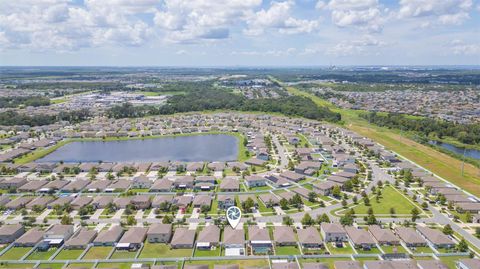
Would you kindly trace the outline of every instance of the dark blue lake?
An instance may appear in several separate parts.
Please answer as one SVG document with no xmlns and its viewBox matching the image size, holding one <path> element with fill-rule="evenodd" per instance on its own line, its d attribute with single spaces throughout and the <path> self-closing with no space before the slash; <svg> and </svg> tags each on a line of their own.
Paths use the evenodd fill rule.
<svg viewBox="0 0 480 269">
<path fill-rule="evenodd" d="M 187 162 L 198 161 L 232 161 L 237 159 L 238 149 L 238 138 L 234 136 L 222 134 L 210 134 L 206 135 L 200 135 L 169 137 L 151 139 L 137 140 L 107 141 L 96 141 L 74 142 L 65 145 L 48 155 L 35 162 L 96 162 L 100 161 L 109 162 L 143 162 L 166 161 L 183 161 Z"/>
<path fill-rule="evenodd" d="M 465 151 L 465 156 L 468 157 L 476 159 L 480 159 L 480 150 L 472 149 L 468 149 L 464 150 L 464 149 L 453 145 L 448 143 L 444 143 L 435 141 L 430 141 L 430 143 L 441 147 L 447 150 L 451 151 L 455 153 L 463 156 L 463 155 Z"/>
</svg>

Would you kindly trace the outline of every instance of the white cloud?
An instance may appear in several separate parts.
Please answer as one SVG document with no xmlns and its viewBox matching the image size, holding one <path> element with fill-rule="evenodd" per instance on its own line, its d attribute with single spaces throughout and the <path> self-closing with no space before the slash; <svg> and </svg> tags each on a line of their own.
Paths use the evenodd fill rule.
<svg viewBox="0 0 480 269">
<path fill-rule="evenodd" d="M 248 14 L 252 13 L 254 9 L 260 6 L 262 2 L 261 0 L 235 0 L 220 2 L 219 1 L 205 0 L 192 1 L 188 0 L 165 0 L 164 7 L 155 13 L 154 22 L 163 32 L 166 40 L 174 42 L 196 42 L 203 39 L 222 39 L 230 37 L 230 28 L 236 24 L 244 20 Z"/>
<path fill-rule="evenodd" d="M 363 55 L 374 55 L 379 54 L 378 48 L 383 47 L 387 45 L 387 43 L 379 40 L 369 35 L 367 35 L 358 40 L 344 41 L 339 43 L 334 46 L 327 49 L 326 53 L 327 55 L 340 56 Z"/>
<path fill-rule="evenodd" d="M 69 0 L 18 0 L 14 1 L 0 1 L 0 27 L 3 31 L 2 48 L 25 48 L 35 50 L 57 50 L 61 51 L 74 50 L 84 47 L 112 45 L 129 46 L 136 46 L 144 44 L 153 33 L 149 26 L 140 19 L 133 15 L 138 12 L 153 12 L 160 0 L 85 0 L 84 5 L 78 5 Z"/>
<path fill-rule="evenodd" d="M 373 32 L 378 32 L 382 30 L 383 22 L 383 12 L 377 0 L 331 0 L 327 3 L 321 1 L 317 2 L 316 8 L 321 9 L 325 9 L 331 11 L 331 19 L 334 24 L 340 27 L 348 27 L 353 26 Z"/>
<path fill-rule="evenodd" d="M 440 24 L 449 25 L 458 25 L 470 18 L 469 13 L 473 9 L 473 4 L 472 0 L 400 0 L 400 8 L 398 12 L 398 18 L 424 18 L 428 20 L 434 20 Z"/>
<path fill-rule="evenodd" d="M 298 19 L 291 16 L 291 10 L 294 5 L 294 1 L 285 1 L 283 2 L 272 2 L 271 6 L 267 10 L 263 9 L 250 16 L 247 20 L 248 27 L 244 32 L 248 35 L 261 35 L 268 29 L 278 30 L 279 33 L 293 34 L 302 33 L 310 33 L 319 27 L 319 20 L 308 20 Z"/>
<path fill-rule="evenodd" d="M 450 42 L 449 46 L 454 55 L 464 55 L 469 56 L 480 55 L 480 43 L 476 44 L 470 43 L 472 44 L 468 44 L 461 40 L 457 39 Z"/>
</svg>

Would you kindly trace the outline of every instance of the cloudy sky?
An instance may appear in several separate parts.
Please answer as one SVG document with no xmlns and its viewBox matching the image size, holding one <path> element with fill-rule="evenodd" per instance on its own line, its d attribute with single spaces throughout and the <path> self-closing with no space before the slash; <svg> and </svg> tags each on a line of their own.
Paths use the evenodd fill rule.
<svg viewBox="0 0 480 269">
<path fill-rule="evenodd" d="M 439 65 L 480 64 L 480 0 L 257 0 L 0 0 L 0 65 L 74 65 L 177 66 L 282 66 L 349 65 Z"/>
</svg>

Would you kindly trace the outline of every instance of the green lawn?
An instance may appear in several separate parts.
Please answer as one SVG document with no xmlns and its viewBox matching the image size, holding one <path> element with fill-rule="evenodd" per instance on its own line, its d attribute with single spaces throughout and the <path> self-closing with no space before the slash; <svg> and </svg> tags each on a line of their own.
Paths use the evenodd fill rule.
<svg viewBox="0 0 480 269">
<path fill-rule="evenodd" d="M 351 261 L 351 259 L 349 258 L 321 258 L 317 259 L 299 259 L 299 261 L 302 265 L 305 263 L 322 263 L 327 264 L 330 269 L 334 269 L 334 262 L 337 261 Z"/>
<path fill-rule="evenodd" d="M 381 254 L 381 251 L 377 248 L 373 248 L 370 250 L 356 249 L 356 251 L 360 254 Z"/>
<path fill-rule="evenodd" d="M 221 247 L 218 247 L 214 250 L 202 250 L 196 249 L 194 255 L 194 257 L 201 257 L 216 256 L 220 256 L 221 254 Z"/>
<path fill-rule="evenodd" d="M 275 254 L 278 255 L 298 255 L 300 254 L 300 250 L 299 250 L 298 246 L 276 246 L 275 249 Z"/>
<path fill-rule="evenodd" d="M 124 259 L 135 258 L 137 252 L 135 251 L 120 251 L 114 250 L 116 251 L 112 254 L 111 259 Z"/>
<path fill-rule="evenodd" d="M 84 249 L 80 249 L 70 250 L 64 249 L 53 259 L 58 260 L 74 260 L 76 259 L 83 253 Z"/>
<path fill-rule="evenodd" d="M 410 214 L 412 209 L 416 206 L 412 202 L 391 186 L 386 186 L 382 191 L 382 197 L 377 204 L 375 197 L 370 197 L 370 204 L 372 209 L 375 214 L 383 214 L 390 215 L 390 208 L 394 208 L 397 214 Z M 367 214 L 369 207 L 365 206 L 364 202 L 360 200 L 358 205 L 353 207 L 356 214 Z"/>
<path fill-rule="evenodd" d="M 192 249 L 170 249 L 170 246 L 166 244 L 154 243 L 150 243 L 146 242 L 139 257 L 141 258 L 145 258 L 168 257 L 190 257 L 192 254 Z"/>
<path fill-rule="evenodd" d="M 434 252 L 430 247 L 426 246 L 427 247 L 422 247 L 410 248 L 410 250 L 414 253 L 418 254 L 419 253 L 432 253 Z"/>
<path fill-rule="evenodd" d="M 353 249 L 349 243 L 347 242 L 348 243 L 344 243 L 344 247 L 342 248 L 337 248 L 336 249 L 335 244 L 330 243 L 329 242 L 327 247 L 331 254 L 353 254 L 355 253 Z"/>
<path fill-rule="evenodd" d="M 57 252 L 57 248 L 51 248 L 47 251 L 35 251 L 26 258 L 28 260 L 49 260 L 47 259 L 51 257 L 52 254 L 54 254 L 56 250 Z"/>
<path fill-rule="evenodd" d="M 13 268 L 33 268 L 33 265 L 29 264 L 14 264 L 6 263 L 4 264 L 0 264 L 0 268 L 12 269 Z"/>
<path fill-rule="evenodd" d="M 39 267 L 36 268 L 43 268 L 58 269 L 62 269 L 64 265 L 63 263 L 41 263 Z"/>
<path fill-rule="evenodd" d="M 92 263 L 70 263 L 68 267 L 67 268 L 67 269 L 70 268 L 80 268 L 84 267 L 89 268 L 93 268 L 94 264 Z"/>
<path fill-rule="evenodd" d="M 0 260 L 18 260 L 22 257 L 29 251 L 32 249 L 29 247 L 13 247 L 5 253 L 0 257 Z"/>
<path fill-rule="evenodd" d="M 264 259 L 251 259 L 247 260 L 221 260 L 203 261 L 185 262 L 185 265 L 200 264 L 207 264 L 209 267 L 209 269 L 213 269 L 214 265 L 222 265 L 235 264 L 239 265 L 240 269 L 247 268 L 247 267 L 252 268 L 268 268 L 269 264 L 268 260 Z"/>
<path fill-rule="evenodd" d="M 387 253 L 395 253 L 394 250 L 395 249 L 396 249 L 396 253 L 407 253 L 407 250 L 402 246 L 401 245 L 395 246 L 382 245 L 381 247 L 384 252 Z"/>
<path fill-rule="evenodd" d="M 95 247 L 91 247 L 83 258 L 84 259 L 106 259 L 108 255 L 111 252 L 112 248 L 113 247 L 107 247 L 93 246 Z"/>
<path fill-rule="evenodd" d="M 132 263 L 99 263 L 96 268 L 111 268 L 126 269 L 130 269 L 132 265 Z"/>
<path fill-rule="evenodd" d="M 442 256 L 444 257 L 439 257 L 441 261 L 451 269 L 456 269 L 455 262 L 461 259 L 464 259 L 469 257 L 463 256 Z"/>
</svg>

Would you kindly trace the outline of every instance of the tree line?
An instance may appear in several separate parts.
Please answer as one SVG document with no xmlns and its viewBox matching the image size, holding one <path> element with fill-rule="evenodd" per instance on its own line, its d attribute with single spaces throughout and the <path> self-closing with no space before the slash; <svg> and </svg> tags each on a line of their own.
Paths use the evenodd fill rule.
<svg viewBox="0 0 480 269">
<path fill-rule="evenodd" d="M 374 112 L 363 114 L 360 116 L 377 126 L 399 129 L 406 131 L 412 131 L 422 136 L 427 137 L 442 139 L 445 137 L 451 137 L 456 139 L 460 142 L 471 145 L 480 144 L 480 124 L 463 124 L 428 118 L 411 118 L 401 114 L 391 113 L 385 114 L 381 114 Z"/>
<path fill-rule="evenodd" d="M 186 94 L 173 96 L 168 100 L 166 104 L 160 107 L 144 106 L 133 106 L 127 103 L 113 107 L 106 112 L 108 116 L 114 118 L 139 117 L 149 115 L 162 115 L 186 112 L 223 109 L 243 111 L 274 112 L 280 113 L 289 116 L 299 116 L 316 120 L 324 120 L 332 122 L 336 122 L 341 120 L 341 115 L 332 111 L 325 107 L 318 107 L 311 99 L 297 96 L 291 96 L 274 99 L 248 99 L 242 95 L 238 95 L 228 91 L 213 89 L 204 89 L 201 91 L 191 91 Z"/>
<path fill-rule="evenodd" d="M 67 121 L 71 123 L 77 123 L 85 120 L 90 117 L 90 113 L 88 109 L 80 109 L 82 110 L 71 111 L 67 111 L 61 112 L 56 115 L 48 115 L 44 114 L 34 115 L 28 115 L 23 113 L 19 113 L 15 111 L 6 111 L 0 113 L 0 125 L 7 126 L 22 125 L 35 126 L 39 126 L 52 124 L 58 121 Z"/>
<path fill-rule="evenodd" d="M 28 106 L 38 107 L 39 106 L 46 106 L 50 105 L 50 99 L 46 97 L 38 96 L 9 96 L 7 97 L 0 97 L 0 108 L 15 108 L 21 105 Z"/>
</svg>

